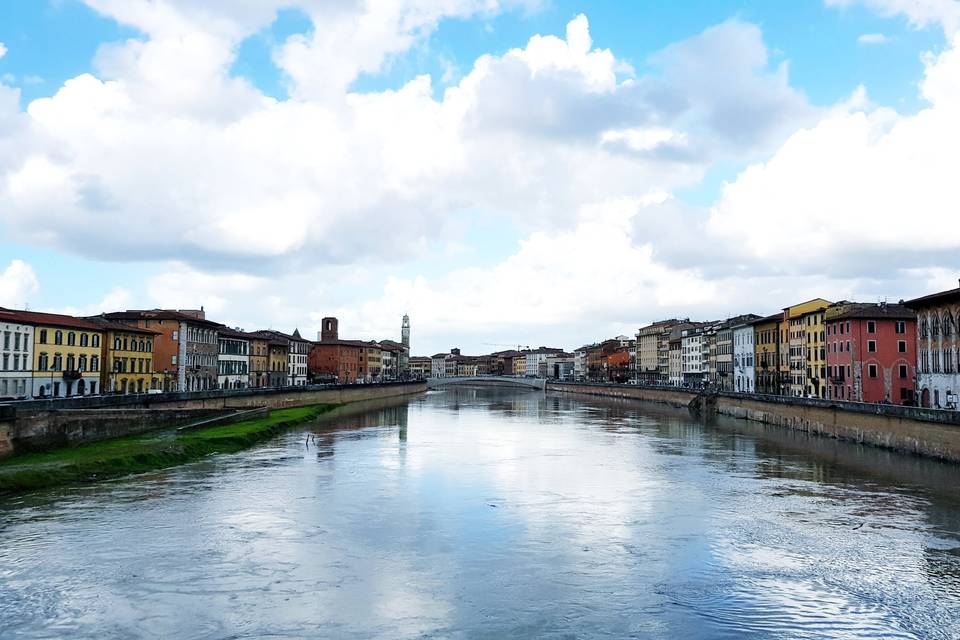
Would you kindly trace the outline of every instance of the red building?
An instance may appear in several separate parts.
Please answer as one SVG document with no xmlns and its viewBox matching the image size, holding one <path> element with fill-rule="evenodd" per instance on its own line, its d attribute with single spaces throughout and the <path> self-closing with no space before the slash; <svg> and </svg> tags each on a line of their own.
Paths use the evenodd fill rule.
<svg viewBox="0 0 960 640">
<path fill-rule="evenodd" d="M 308 358 L 308 370 L 310 379 L 316 381 L 333 378 L 340 384 L 352 384 L 367 377 L 368 356 L 367 352 L 371 345 L 362 341 L 342 340 L 338 337 L 338 319 L 329 317 L 322 320 L 320 341 L 313 343 Z"/>
<path fill-rule="evenodd" d="M 914 312 L 899 304 L 870 304 L 841 302 L 830 306 L 825 313 L 827 357 L 827 398 L 870 403 L 884 402 L 911 405 L 915 403 L 916 345 L 916 322 Z"/>
</svg>

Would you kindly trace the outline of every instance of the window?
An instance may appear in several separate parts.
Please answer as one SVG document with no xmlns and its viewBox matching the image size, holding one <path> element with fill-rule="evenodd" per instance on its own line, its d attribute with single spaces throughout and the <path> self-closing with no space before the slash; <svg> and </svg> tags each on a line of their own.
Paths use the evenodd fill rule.
<svg viewBox="0 0 960 640">
<path fill-rule="evenodd" d="M 89 335 L 85 333 L 82 333 L 80 339 L 80 346 L 83 347 L 87 347 L 89 344 Z"/>
<path fill-rule="evenodd" d="M 69 332 L 67 336 L 67 342 L 68 346 L 75 346 L 76 344 L 76 334 L 73 332 Z"/>
<path fill-rule="evenodd" d="M 118 350 L 117 351 L 121 350 L 122 343 L 119 337 L 116 337 L 114 341 L 114 350 Z"/>
<path fill-rule="evenodd" d="M 58 330 L 55 333 L 55 337 L 54 341 L 56 345 L 62 345 L 63 343 L 63 335 L 62 331 Z"/>
<path fill-rule="evenodd" d="M 906 334 L 906 321 L 897 321 L 895 327 L 895 332 L 898 334 Z"/>
<path fill-rule="evenodd" d="M 171 355 L 171 364 L 173 365 L 177 365 L 177 355 L 173 355 L 172 357 Z"/>
<path fill-rule="evenodd" d="M 908 377 L 908 366 L 906 365 L 901 365 L 903 364 L 899 365 L 899 378 L 902 379 L 907 379 Z"/>
<path fill-rule="evenodd" d="M 99 356 L 92 356 L 90 362 L 90 371 L 95 372 L 99 371 Z M 92 389 L 90 393 L 93 393 Z"/>
<path fill-rule="evenodd" d="M 875 364 L 871 364 L 869 365 L 868 366 L 868 374 L 870 378 L 877 378 L 877 365 Z"/>
<path fill-rule="evenodd" d="M 10 358 L 9 354 L 3 354 L 2 359 L 2 370 L 5 371 L 9 370 L 9 358 Z"/>
<path fill-rule="evenodd" d="M 871 334 L 877 333 L 876 332 L 876 322 L 874 321 L 868 321 L 867 326 L 867 332 Z"/>
<path fill-rule="evenodd" d="M 38 366 L 40 371 L 47 371 L 49 366 L 48 358 L 48 354 L 44 353 L 40 353 L 38 361 Z"/>
<path fill-rule="evenodd" d="M 903 340 L 899 340 L 901 341 L 898 341 L 898 352 L 901 353 L 906 353 L 907 351 L 907 342 Z"/>
<path fill-rule="evenodd" d="M 868 352 L 873 353 L 877 352 L 877 344 L 875 340 L 869 340 L 868 343 Z"/>
<path fill-rule="evenodd" d="M 175 342 L 176 341 L 179 339 L 179 332 L 176 330 L 175 329 L 172 333 L 172 338 Z"/>
<path fill-rule="evenodd" d="M 78 370 L 82 372 L 86 370 L 87 366 L 87 355 L 80 355 L 78 361 Z"/>
<path fill-rule="evenodd" d="M 20 351 L 20 342 L 21 334 L 18 332 L 14 334 L 14 350 Z"/>
<path fill-rule="evenodd" d="M 15 354 L 13 358 L 13 362 L 12 371 L 16 371 L 20 369 L 20 358 L 19 354 Z M 24 362 L 26 362 L 26 359 L 24 359 Z"/>
<path fill-rule="evenodd" d="M 53 360 L 52 371 L 62 371 L 62 354 L 55 354 Z"/>
<path fill-rule="evenodd" d="M 97 349 L 100 345 L 100 336 L 96 334 L 93 334 L 91 342 L 91 346 Z"/>
<path fill-rule="evenodd" d="M 39 334 L 39 343 L 42 344 L 46 344 L 47 342 L 47 331 L 46 329 L 42 329 Z"/>
</svg>

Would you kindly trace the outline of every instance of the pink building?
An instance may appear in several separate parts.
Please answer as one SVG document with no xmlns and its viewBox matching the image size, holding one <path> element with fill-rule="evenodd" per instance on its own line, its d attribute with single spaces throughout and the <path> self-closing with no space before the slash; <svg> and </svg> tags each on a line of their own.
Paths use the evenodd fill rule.
<svg viewBox="0 0 960 640">
<path fill-rule="evenodd" d="M 841 302 L 828 307 L 825 313 L 827 353 L 827 398 L 861 402 L 884 402 L 903 405 L 915 405 L 916 347 L 916 322 L 914 312 L 899 304 L 869 304 Z"/>
</svg>

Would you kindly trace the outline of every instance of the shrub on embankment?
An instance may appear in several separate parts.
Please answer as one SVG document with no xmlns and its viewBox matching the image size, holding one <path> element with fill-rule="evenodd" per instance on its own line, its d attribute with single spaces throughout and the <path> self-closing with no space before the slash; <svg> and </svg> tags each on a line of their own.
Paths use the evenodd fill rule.
<svg viewBox="0 0 960 640">
<path fill-rule="evenodd" d="M 168 431 L 142 434 L 45 452 L 25 454 L 0 462 L 0 494 L 18 492 L 77 482 L 88 482 L 156 470 L 194 461 L 211 454 L 237 452 L 273 437 L 285 429 L 311 420 L 340 405 L 325 404 L 276 410 L 267 417 L 194 431 L 179 433 Z"/>
</svg>

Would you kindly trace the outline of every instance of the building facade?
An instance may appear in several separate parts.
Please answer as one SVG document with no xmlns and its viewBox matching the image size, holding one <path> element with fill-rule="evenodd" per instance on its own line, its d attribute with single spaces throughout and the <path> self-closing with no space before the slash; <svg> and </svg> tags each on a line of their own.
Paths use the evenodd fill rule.
<svg viewBox="0 0 960 640">
<path fill-rule="evenodd" d="M 0 398 L 26 398 L 31 396 L 33 389 L 33 326 L 13 319 L 12 310 L 0 309 L 0 359 Z"/>
<path fill-rule="evenodd" d="M 0 309 L 0 323 L 10 328 L 10 348 L 0 352 L 8 357 L 7 366 L 8 395 L 12 384 L 11 380 L 16 380 L 17 396 L 30 396 L 38 398 L 82 396 L 102 393 L 100 382 L 101 354 L 103 333 L 99 325 L 90 321 L 65 315 L 6 309 Z M 25 334 L 29 334 L 32 344 L 28 350 L 33 360 L 24 365 L 23 358 L 25 352 L 23 342 Z M 31 372 L 29 387 L 23 394 L 24 368 Z M 20 344 L 18 350 L 16 336 L 19 332 Z M 24 331 L 25 326 L 33 327 L 29 332 Z M 6 332 L 3 340 L 6 345 Z"/>
<path fill-rule="evenodd" d="M 247 334 L 249 342 L 249 369 L 248 386 L 254 388 L 261 388 L 270 386 L 269 373 L 269 339 L 255 333 Z"/>
<path fill-rule="evenodd" d="M 826 382 L 826 351 L 824 318 L 826 309 L 832 302 L 818 298 L 784 309 L 784 318 L 788 325 L 789 337 L 789 356 L 790 394 L 799 397 L 809 397 L 824 398 Z"/>
<path fill-rule="evenodd" d="M 783 313 L 778 313 L 758 320 L 753 323 L 755 352 L 754 356 L 756 384 L 755 389 L 757 393 L 768 394 L 782 394 L 784 390 L 780 383 L 780 325 L 783 319 Z"/>
<path fill-rule="evenodd" d="M 681 338 L 681 377 L 683 383 L 693 387 L 701 386 L 706 382 L 705 377 L 707 370 L 706 364 L 703 357 L 704 353 L 704 337 L 702 327 L 694 326 L 682 331 Z"/>
<path fill-rule="evenodd" d="M 552 355 L 563 353 L 563 349 L 551 348 L 541 346 L 539 348 L 528 351 L 525 355 L 525 375 L 528 377 L 540 377 L 541 369 L 541 365 L 545 365 L 547 358 Z"/>
<path fill-rule="evenodd" d="M 103 393 L 127 394 L 132 393 L 159 392 L 163 390 L 163 379 L 153 369 L 154 360 L 153 353 L 155 340 L 158 332 L 108 320 L 102 316 L 97 316 L 86 319 L 101 326 L 104 336 L 102 343 L 100 387 Z"/>
<path fill-rule="evenodd" d="M 916 314 L 917 332 L 917 388 L 919 404 L 924 407 L 957 410 L 960 406 L 960 340 L 957 333 L 960 322 L 960 287 L 908 301 L 903 304 Z"/>
<path fill-rule="evenodd" d="M 827 362 L 828 381 L 827 398 L 849 401 L 909 405 L 915 404 L 916 347 L 916 321 L 914 312 L 901 305 L 852 303 L 837 303 L 826 310 Z"/>
<path fill-rule="evenodd" d="M 755 336 L 753 320 L 731 326 L 733 353 L 733 391 L 745 393 L 756 393 L 755 350 Z"/>
<path fill-rule="evenodd" d="M 251 336 L 238 330 L 223 327 L 218 330 L 218 389 L 241 389 L 250 386 L 250 366 Z"/>
<path fill-rule="evenodd" d="M 105 319 L 153 331 L 157 334 L 153 343 L 153 369 L 158 378 L 162 380 L 163 391 L 192 391 L 214 389 L 217 385 L 218 363 L 218 345 L 217 332 L 220 325 L 206 320 L 203 308 L 199 310 L 132 310 L 103 314 Z"/>
</svg>

